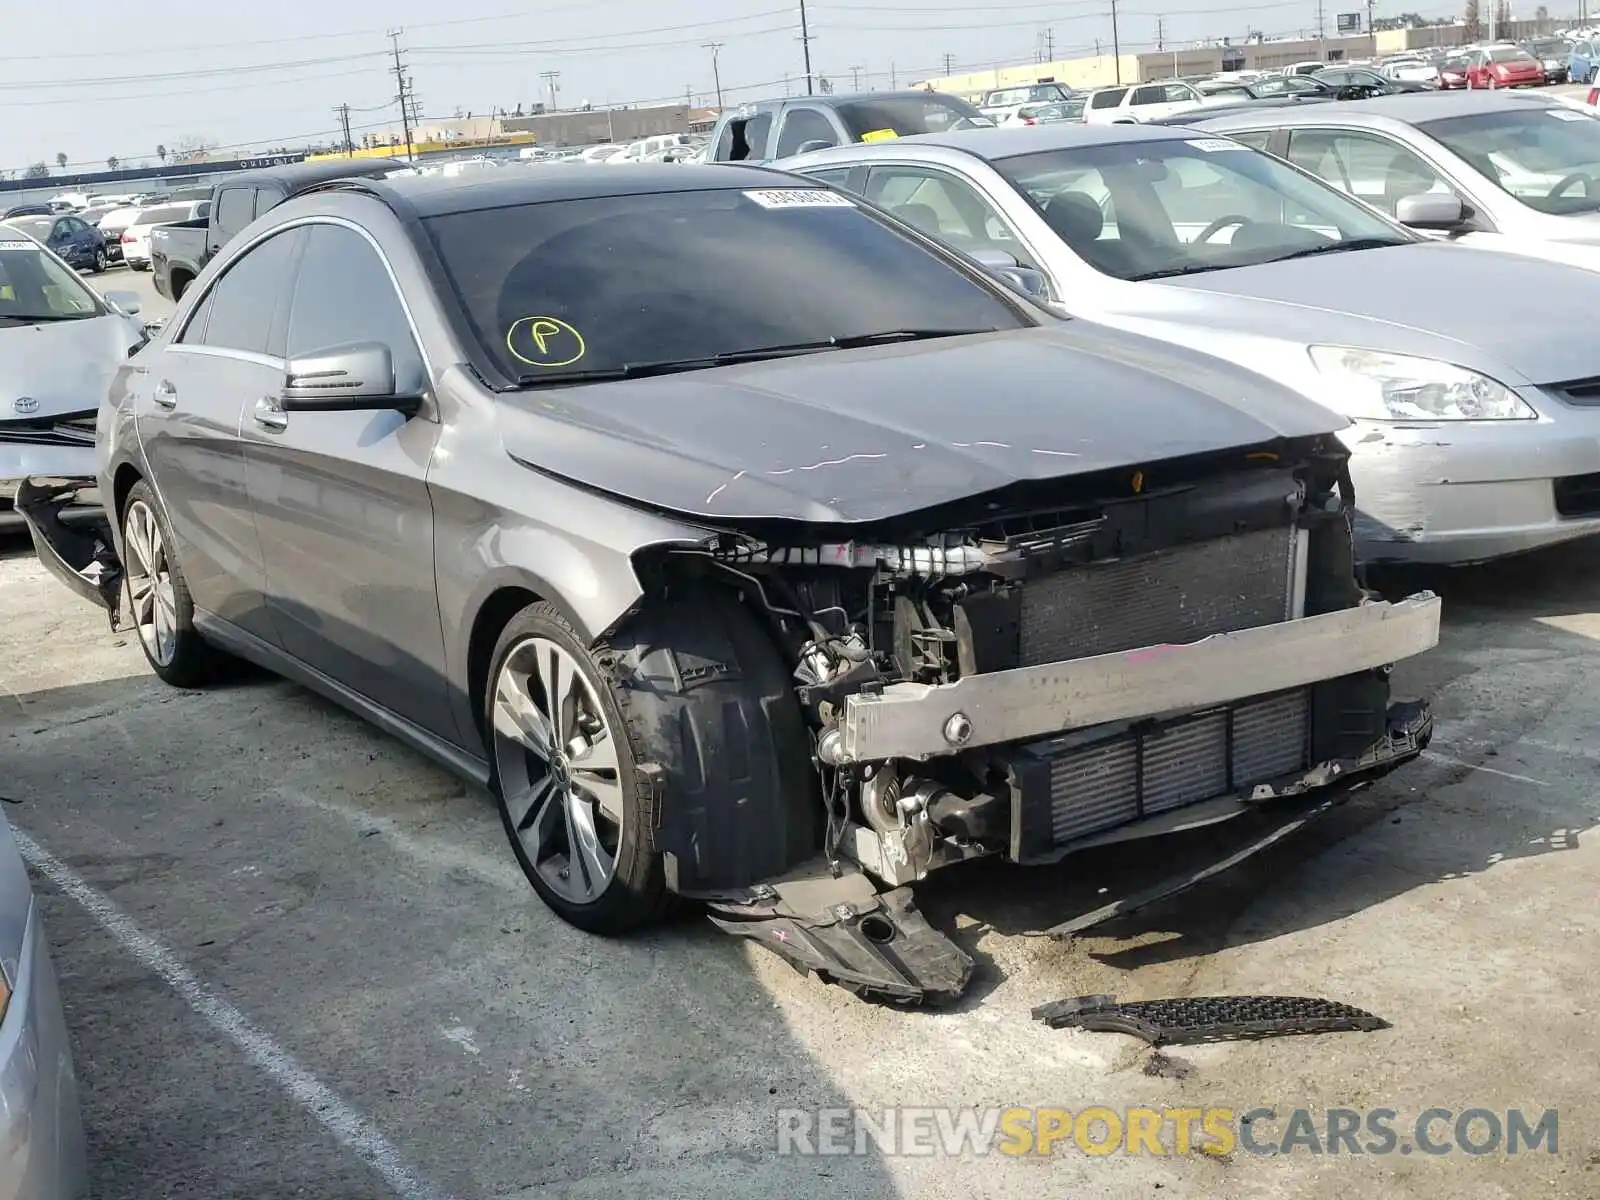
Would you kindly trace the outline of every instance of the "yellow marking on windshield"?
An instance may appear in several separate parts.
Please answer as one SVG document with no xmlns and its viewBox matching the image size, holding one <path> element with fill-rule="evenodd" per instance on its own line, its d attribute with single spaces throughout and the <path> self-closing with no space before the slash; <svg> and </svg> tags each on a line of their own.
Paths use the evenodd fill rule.
<svg viewBox="0 0 1600 1200">
<path fill-rule="evenodd" d="M 879 129 L 864 133 L 860 140 L 864 143 L 869 143 L 897 139 L 899 135 L 894 129 Z"/>
<path fill-rule="evenodd" d="M 546 368 L 569 366 L 583 357 L 587 351 L 584 337 L 571 325 L 556 318 L 545 316 L 528 316 L 513 322 L 507 331 L 506 342 L 509 352 L 518 360 L 529 365 Z"/>
</svg>

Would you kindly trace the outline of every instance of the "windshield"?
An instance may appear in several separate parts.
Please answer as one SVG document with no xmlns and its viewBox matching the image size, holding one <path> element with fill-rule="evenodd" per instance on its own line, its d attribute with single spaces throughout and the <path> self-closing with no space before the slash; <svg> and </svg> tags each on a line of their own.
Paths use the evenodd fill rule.
<svg viewBox="0 0 1600 1200">
<path fill-rule="evenodd" d="M 1455 153 L 1496 186 L 1537 211 L 1557 216 L 1600 211 L 1600 120 L 1564 107 L 1529 104 L 1512 111 L 1484 113 L 1418 123 L 1417 128 Z"/>
<path fill-rule="evenodd" d="M 1529 61 L 1531 57 L 1528 52 L 1519 48 L 1497 48 L 1487 52 L 1488 61 L 1496 62 Z"/>
<path fill-rule="evenodd" d="M 34 242 L 19 238 L 0 228 L 0 326 L 32 321 L 92 318 L 101 314 L 102 309 L 97 299 L 72 270 L 65 267 L 46 253 Z"/>
<path fill-rule="evenodd" d="M 1226 138 L 1200 137 L 1115 143 L 1018 156 L 997 161 L 994 166 L 1029 197 L 1055 231 L 1076 254 L 1098 270 L 1123 279 L 1141 279 L 1258 264 L 1312 253 L 1409 243 L 1414 237 L 1360 204 L 1276 158 Z"/>
<path fill-rule="evenodd" d="M 1527 48 L 1531 54 L 1542 57 L 1552 57 L 1563 56 L 1568 53 L 1568 47 L 1566 43 L 1560 40 L 1547 40 L 1531 43 Z"/>
<path fill-rule="evenodd" d="M 54 217 L 38 218 L 24 218 L 10 218 L 4 223 L 9 227 L 24 233 L 40 242 L 47 242 L 54 227 L 55 221 Z"/>
<path fill-rule="evenodd" d="M 177 204 L 142 210 L 131 224 L 133 226 L 146 226 L 187 220 L 192 207 L 187 204 Z"/>
<path fill-rule="evenodd" d="M 875 140 L 872 135 L 882 136 L 887 133 L 901 137 L 994 125 L 993 121 L 973 106 L 955 97 L 930 93 L 916 97 L 899 96 L 843 102 L 837 106 L 838 115 L 855 141 Z"/>
<path fill-rule="evenodd" d="M 563 201 L 446 215 L 425 222 L 483 352 L 509 377 L 531 385 L 655 364 L 822 343 L 912 330 L 921 335 L 1026 327 L 1034 322 L 1002 293 L 926 249 L 840 194 L 820 188 L 694 191 Z"/>
</svg>

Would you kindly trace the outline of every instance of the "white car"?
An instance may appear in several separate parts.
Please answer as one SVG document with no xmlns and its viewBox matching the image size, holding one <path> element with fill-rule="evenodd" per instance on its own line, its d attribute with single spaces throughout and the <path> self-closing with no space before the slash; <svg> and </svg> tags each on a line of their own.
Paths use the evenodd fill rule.
<svg viewBox="0 0 1600 1200">
<path fill-rule="evenodd" d="M 1379 73 L 1398 82 L 1432 83 L 1437 80 L 1437 67 L 1432 63 L 1419 59 L 1395 59 L 1386 63 L 1379 69 Z"/>
<path fill-rule="evenodd" d="M 1237 98 L 1224 93 L 1209 97 L 1189 83 L 1176 80 L 1164 81 L 1099 89 L 1089 94 L 1084 109 L 1084 122 L 1089 124 L 1140 123 L 1210 105 L 1234 102 Z"/>
<path fill-rule="evenodd" d="M 75 271 L 34 239 L 9 227 L 0 229 L 0 524 L 14 521 L 13 501 L 22 480 L 94 477 L 96 470 L 95 415 L 116 369 L 148 339 L 144 325 L 135 318 L 141 304 L 136 292 L 109 292 L 104 299 L 89 288 Z"/>
<path fill-rule="evenodd" d="M 122 229 L 119 238 L 123 259 L 132 270 L 141 271 L 150 270 L 150 232 L 156 226 L 207 218 L 210 210 L 210 200 L 157 205 L 138 210 L 136 217 Z"/>
</svg>

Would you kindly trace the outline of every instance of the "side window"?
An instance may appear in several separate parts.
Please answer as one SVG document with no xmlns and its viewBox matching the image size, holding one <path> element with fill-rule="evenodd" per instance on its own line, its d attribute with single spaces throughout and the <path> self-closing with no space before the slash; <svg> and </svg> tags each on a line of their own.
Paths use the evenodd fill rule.
<svg viewBox="0 0 1600 1200">
<path fill-rule="evenodd" d="M 70 220 L 64 218 L 57 221 L 52 228 L 50 237 L 52 241 L 70 237 L 72 233 L 72 226 Z"/>
<path fill-rule="evenodd" d="M 775 156 L 780 158 L 797 153 L 802 145 L 811 141 L 823 141 L 831 146 L 837 144 L 838 139 L 830 123 L 822 113 L 808 108 L 797 108 L 786 113 L 783 118 Z"/>
<path fill-rule="evenodd" d="M 255 193 L 254 216 L 258 218 L 284 200 L 286 194 L 282 188 L 275 186 L 259 188 Z"/>
<path fill-rule="evenodd" d="M 866 195 L 909 225 L 936 239 L 966 253 L 984 250 L 1003 250 L 1026 266 L 1036 266 L 1013 229 L 973 185 L 943 172 L 912 167 L 884 167 L 871 170 Z"/>
<path fill-rule="evenodd" d="M 1263 152 L 1267 152 L 1275 131 L 1269 130 L 1241 131 L 1229 131 L 1228 136 L 1243 143 Z"/>
<path fill-rule="evenodd" d="M 196 204 L 193 214 L 193 219 L 205 219 L 209 217 L 211 209 L 211 201 L 203 201 Z"/>
<path fill-rule="evenodd" d="M 75 236 L 79 236 L 88 231 L 88 226 L 80 219 L 74 217 L 68 219 L 67 223 L 69 231 Z"/>
<path fill-rule="evenodd" d="M 811 170 L 803 172 L 809 177 L 814 178 L 841 189 L 846 189 L 852 168 L 848 167 Z"/>
<path fill-rule="evenodd" d="M 219 232 L 227 238 L 235 235 L 253 220 L 253 193 L 247 188 L 230 188 L 221 192 L 217 202 L 217 215 L 216 224 Z"/>
<path fill-rule="evenodd" d="M 1128 88 L 1111 88 L 1094 94 L 1090 97 L 1089 108 L 1098 110 L 1117 107 L 1128 92 Z"/>
<path fill-rule="evenodd" d="M 289 313 L 287 355 L 294 357 L 357 343 L 376 342 L 388 346 L 393 357 L 397 385 L 404 391 L 423 386 L 423 362 L 392 279 L 377 252 L 359 233 L 339 225 L 315 225 L 310 228 Z"/>
<path fill-rule="evenodd" d="M 1140 105 L 1166 102 L 1166 88 L 1159 86 L 1144 86 L 1134 90 L 1131 100 L 1129 101 L 1130 105 Z"/>
<path fill-rule="evenodd" d="M 265 354 L 278 349 L 271 344 L 274 323 L 289 284 L 299 241 L 298 231 L 291 231 L 262 241 L 232 263 L 212 288 L 179 340 L 184 343 Z M 208 315 L 203 327 L 197 318 Z"/>
<path fill-rule="evenodd" d="M 1165 103 L 1179 103 L 1192 102 L 1199 99 L 1198 93 L 1183 84 L 1168 84 L 1163 90 Z"/>
<path fill-rule="evenodd" d="M 769 112 L 761 112 L 749 119 L 744 126 L 744 139 L 749 149 L 749 158 L 753 160 L 765 159 L 773 115 Z"/>
<path fill-rule="evenodd" d="M 1366 133 L 1298 130 L 1291 133 L 1287 157 L 1291 161 L 1351 195 L 1377 206 L 1393 217 L 1401 198 L 1430 192 L 1453 193 L 1440 175 L 1414 152 L 1385 137 Z"/>
</svg>

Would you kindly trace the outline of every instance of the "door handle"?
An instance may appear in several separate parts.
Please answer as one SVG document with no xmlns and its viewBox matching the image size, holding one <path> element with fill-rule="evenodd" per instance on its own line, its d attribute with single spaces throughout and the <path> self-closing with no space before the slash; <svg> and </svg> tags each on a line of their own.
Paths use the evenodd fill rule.
<svg viewBox="0 0 1600 1200">
<path fill-rule="evenodd" d="M 254 405 L 253 416 L 257 424 L 268 430 L 279 431 L 286 429 L 288 422 L 287 414 L 275 398 L 263 395 Z"/>
<path fill-rule="evenodd" d="M 154 402 L 159 406 L 168 410 L 174 409 L 177 404 L 177 390 L 171 382 L 163 379 L 157 384 L 153 396 Z"/>
</svg>

